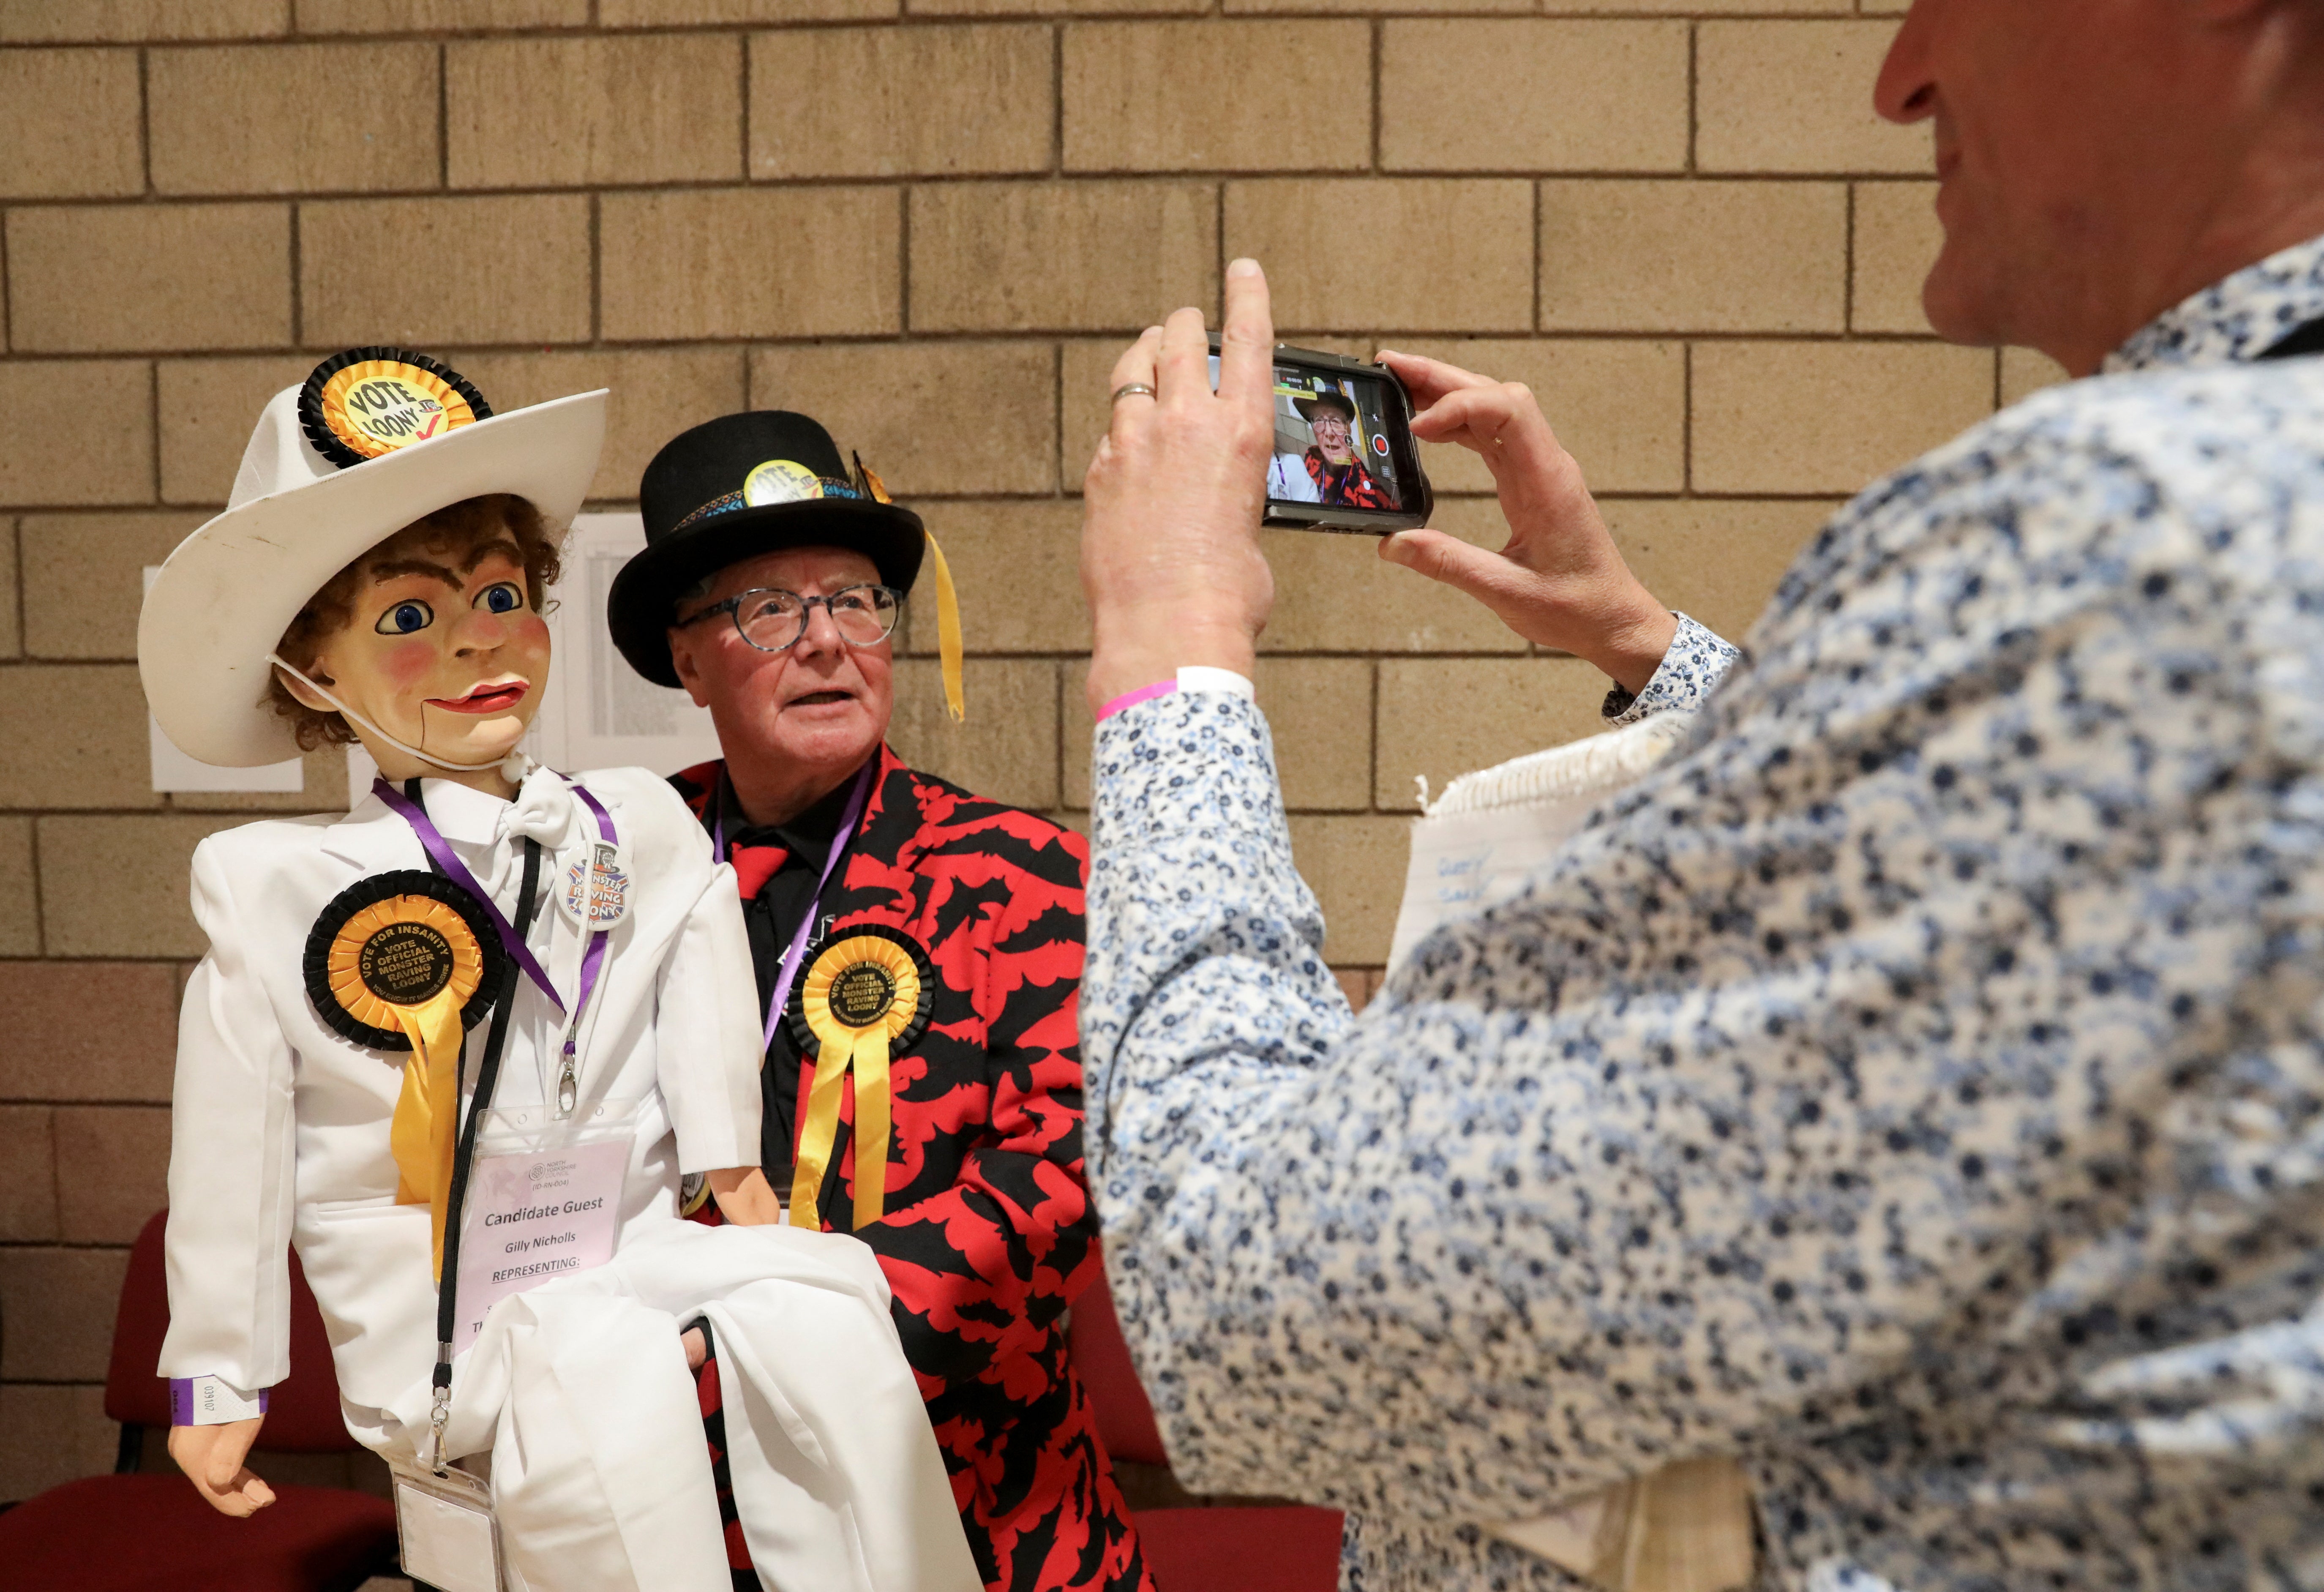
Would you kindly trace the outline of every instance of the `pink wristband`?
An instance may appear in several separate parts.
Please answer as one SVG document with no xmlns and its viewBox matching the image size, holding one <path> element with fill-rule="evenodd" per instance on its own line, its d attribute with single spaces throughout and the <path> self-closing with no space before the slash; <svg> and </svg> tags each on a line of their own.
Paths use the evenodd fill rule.
<svg viewBox="0 0 2324 1592">
<path fill-rule="evenodd" d="M 1099 722 L 1141 702 L 1175 692 L 1180 689 L 1175 676 L 1120 695 L 1105 703 L 1095 717 Z"/>
</svg>

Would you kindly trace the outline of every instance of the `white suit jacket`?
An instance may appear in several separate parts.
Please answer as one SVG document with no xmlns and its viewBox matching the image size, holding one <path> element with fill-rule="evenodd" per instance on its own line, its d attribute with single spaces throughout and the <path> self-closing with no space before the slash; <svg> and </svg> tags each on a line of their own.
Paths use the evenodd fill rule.
<svg viewBox="0 0 2324 1592">
<path fill-rule="evenodd" d="M 405 1056 L 361 1048 L 327 1028 L 309 1000 L 300 960 L 309 931 L 327 903 L 355 881 L 391 869 L 428 867 L 426 854 L 408 823 L 372 795 L 346 817 L 265 820 L 209 837 L 193 856 L 193 909 L 212 946 L 185 989 L 174 1091 L 167 1257 L 171 1319 L 159 1369 L 163 1377 L 217 1376 L 247 1393 L 274 1384 L 288 1374 L 288 1245 L 295 1242 L 329 1333 L 346 1413 L 357 1436 L 379 1433 L 397 1396 L 429 1373 L 437 1337 L 429 1208 L 393 1203 L 398 1177 L 388 1138 Z M 622 1242 L 677 1217 L 681 1173 L 757 1163 L 760 1023 L 744 924 L 730 868 L 715 863 L 703 829 L 664 781 L 641 769 L 620 769 L 581 776 L 611 813 L 625 854 L 631 901 L 581 1031 L 580 1101 L 636 1100 L 640 1115 L 621 1208 Z M 536 768 L 511 803 L 432 778 L 422 784 L 427 811 L 503 913 L 513 922 L 525 834 L 543 843 L 543 896 L 596 832 L 563 776 Z M 550 1003 L 521 976 L 493 1105 L 518 1106 L 552 1101 L 563 1022 Z M 527 942 L 567 1001 L 577 985 L 583 937 L 548 899 L 538 904 Z M 469 1031 L 463 1087 L 472 1090 L 488 1023 Z"/>
</svg>

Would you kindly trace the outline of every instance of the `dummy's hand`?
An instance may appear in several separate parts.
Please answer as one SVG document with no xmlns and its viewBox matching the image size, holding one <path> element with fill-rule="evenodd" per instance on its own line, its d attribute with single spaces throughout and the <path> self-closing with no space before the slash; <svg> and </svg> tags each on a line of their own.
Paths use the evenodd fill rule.
<svg viewBox="0 0 2324 1592">
<path fill-rule="evenodd" d="M 211 1506 L 225 1515 L 244 1518 L 274 1503 L 276 1495 L 267 1483 L 245 1467 L 244 1461 L 264 1419 L 261 1416 L 220 1424 L 172 1427 L 167 1446 L 171 1458 Z"/>
<path fill-rule="evenodd" d="M 698 1373 L 707 1359 L 707 1342 L 703 1330 L 697 1327 L 686 1328 L 680 1336 L 689 1371 Z"/>
<path fill-rule="evenodd" d="M 713 1170 L 706 1177 L 728 1223 L 738 1226 L 775 1225 L 783 1220 L 780 1202 L 760 1167 Z"/>
<path fill-rule="evenodd" d="M 1272 444 L 1272 329 L 1267 285 L 1256 262 L 1240 259 L 1227 268 L 1221 382 L 1215 395 L 1209 384 L 1207 340 L 1201 311 L 1184 308 L 1139 338 L 1114 367 L 1109 391 L 1144 383 L 1158 395 L 1132 394 L 1113 403 L 1111 425 L 1087 473 L 1081 575 L 1094 628 L 1087 694 L 1093 713 L 1119 695 L 1172 677 L 1181 665 L 1208 665 L 1251 674 L 1257 639 L 1272 606 L 1273 579 L 1257 544 Z"/>
<path fill-rule="evenodd" d="M 1675 634 L 1676 621 L 1640 584 L 1617 551 L 1576 463 L 1558 442 L 1532 393 L 1522 384 L 1499 383 L 1441 362 L 1383 350 L 1378 356 L 1405 382 L 1416 406 L 1412 430 L 1422 440 L 1455 442 L 1480 454 L 1493 476 L 1511 538 L 1497 553 L 1433 530 L 1400 532 L 1381 542 L 1379 556 L 1468 593 L 1526 640 L 1585 658 L 1634 693 L 1650 680 Z"/>
</svg>

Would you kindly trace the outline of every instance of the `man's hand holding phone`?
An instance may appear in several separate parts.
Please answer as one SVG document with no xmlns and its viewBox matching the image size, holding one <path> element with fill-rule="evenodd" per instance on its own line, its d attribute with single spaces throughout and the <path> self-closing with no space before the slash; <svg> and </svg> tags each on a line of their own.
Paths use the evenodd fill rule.
<svg viewBox="0 0 2324 1592">
<path fill-rule="evenodd" d="M 1227 268 L 1220 382 L 1214 393 L 1209 379 L 1209 345 L 1201 311 L 1182 308 L 1130 347 L 1113 369 L 1111 424 L 1087 473 L 1081 574 L 1094 630 L 1087 692 L 1093 713 L 1118 696 L 1173 677 L 1180 666 L 1210 666 L 1252 673 L 1257 639 L 1273 606 L 1273 578 L 1258 545 L 1273 436 L 1272 324 L 1267 282 L 1255 261 L 1237 260 Z"/>
<path fill-rule="evenodd" d="M 1455 588 L 1480 600 L 1526 640 L 1584 658 L 1633 693 L 1644 688 L 1658 667 L 1676 630 L 1676 620 L 1633 576 L 1613 542 L 1575 460 L 1559 443 L 1533 394 L 1523 384 L 1499 382 L 1435 360 L 1384 350 L 1377 356 L 1403 380 L 1416 405 L 1412 431 L 1424 441 L 1456 443 L 1480 454 L 1493 476 L 1511 540 L 1497 553 L 1434 530 L 1401 531 L 1380 543 L 1380 557 Z"/>
<path fill-rule="evenodd" d="M 1273 597 L 1272 577 L 1257 544 L 1275 438 L 1274 345 L 1268 284 L 1256 262 L 1240 259 L 1228 267 L 1217 390 L 1211 389 L 1208 344 L 1200 310 L 1184 308 L 1142 336 L 1114 367 L 1111 423 L 1086 477 L 1082 576 L 1094 625 L 1087 696 L 1093 713 L 1120 695 L 1170 678 L 1181 665 L 1211 665 L 1249 675 Z M 1581 656 L 1635 693 L 1655 675 L 1676 630 L 1676 619 L 1637 580 L 1615 547 L 1575 461 L 1560 445 L 1530 391 L 1430 359 L 1384 351 L 1379 356 L 1411 393 L 1414 437 L 1466 446 L 1486 459 L 1512 535 L 1498 553 L 1433 530 L 1402 530 L 1381 542 L 1379 556 L 1474 596 L 1525 639 Z"/>
</svg>

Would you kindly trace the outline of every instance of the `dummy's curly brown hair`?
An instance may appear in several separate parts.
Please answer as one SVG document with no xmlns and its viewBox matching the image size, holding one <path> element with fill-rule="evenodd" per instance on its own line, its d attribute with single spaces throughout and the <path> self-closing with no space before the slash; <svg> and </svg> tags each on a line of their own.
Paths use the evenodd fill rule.
<svg viewBox="0 0 2324 1592">
<path fill-rule="evenodd" d="M 514 542 L 526 570 L 529 601 L 537 611 L 542 609 L 545 592 L 562 574 L 558 547 L 531 502 L 512 495 L 494 494 L 462 500 L 413 522 L 351 561 L 313 595 L 284 632 L 274 651 L 302 672 L 309 672 L 326 641 L 353 620 L 355 599 L 370 568 L 376 564 L 418 554 L 451 555 L 471 569 L 493 541 Z M 267 701 L 275 713 L 290 721 L 301 749 L 355 743 L 359 736 L 337 711 L 313 708 L 296 700 L 278 671 L 271 675 Z"/>
</svg>

